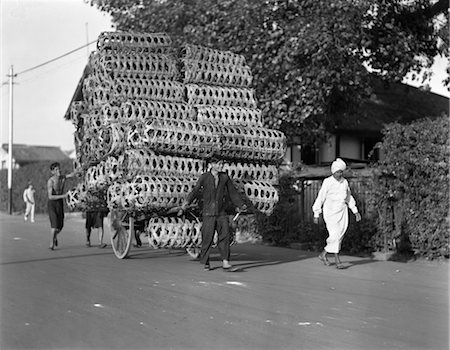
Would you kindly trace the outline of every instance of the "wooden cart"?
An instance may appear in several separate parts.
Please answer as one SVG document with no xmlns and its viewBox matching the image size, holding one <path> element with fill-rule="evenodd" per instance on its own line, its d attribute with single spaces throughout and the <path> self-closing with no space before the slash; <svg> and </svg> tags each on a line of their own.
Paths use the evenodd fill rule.
<svg viewBox="0 0 450 350">
<path fill-rule="evenodd" d="M 137 247 L 143 246 L 140 237 L 141 233 L 144 233 L 150 219 L 156 217 L 154 212 L 145 213 L 129 212 L 117 210 L 111 210 L 110 213 L 109 223 L 110 229 L 111 243 L 114 253 L 118 259 L 122 259 L 127 258 L 131 250 L 133 239 L 135 240 Z M 184 248 L 193 259 L 198 258 L 200 251 L 200 247 L 194 246 Z M 165 215 L 176 215 L 181 208 L 179 207 L 174 207 L 164 212 Z M 194 217 L 198 220 L 194 214 L 190 214 Z M 193 210 L 193 207 L 188 208 Z"/>
</svg>

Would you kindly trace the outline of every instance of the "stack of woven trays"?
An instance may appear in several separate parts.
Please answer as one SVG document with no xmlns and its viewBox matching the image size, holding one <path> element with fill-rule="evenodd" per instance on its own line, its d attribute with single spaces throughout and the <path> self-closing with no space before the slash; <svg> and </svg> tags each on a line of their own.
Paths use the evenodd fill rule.
<svg viewBox="0 0 450 350">
<path fill-rule="evenodd" d="M 285 137 L 280 131 L 263 128 L 261 112 L 256 106 L 254 91 L 250 88 L 252 76 L 243 56 L 193 45 L 185 45 L 178 52 L 173 46 L 170 37 L 165 34 L 144 34 L 113 32 L 106 32 L 99 35 L 96 52 L 91 55 L 82 88 L 83 99 L 71 105 L 71 119 L 76 127 L 75 140 L 77 155 L 76 165 L 84 172 L 84 182 L 71 192 L 68 202 L 70 208 L 82 210 L 104 206 L 101 200 L 93 200 L 86 193 L 107 193 L 104 201 L 109 209 L 133 212 L 158 212 L 181 205 L 201 174 L 206 170 L 206 161 L 214 156 L 225 160 L 225 169 L 240 190 L 257 210 L 269 216 L 278 200 L 276 186 L 278 179 L 277 167 L 285 152 Z M 186 238 L 171 238 L 169 245 L 188 245 Z M 175 221 L 162 218 L 156 222 L 173 226 Z M 186 223 L 180 223 L 187 232 Z M 198 239 L 198 226 L 195 230 Z"/>
</svg>

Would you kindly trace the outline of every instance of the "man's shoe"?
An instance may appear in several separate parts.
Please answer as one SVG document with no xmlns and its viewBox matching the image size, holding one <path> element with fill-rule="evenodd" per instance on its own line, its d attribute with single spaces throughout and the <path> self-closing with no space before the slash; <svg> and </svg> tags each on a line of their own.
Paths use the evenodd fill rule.
<svg viewBox="0 0 450 350">
<path fill-rule="evenodd" d="M 206 271 L 210 271 L 211 269 L 211 267 L 209 263 L 208 263 L 204 265 L 204 270 Z"/>
<path fill-rule="evenodd" d="M 223 260 L 223 270 L 229 270 L 233 267 L 232 266 L 227 260 Z"/>
</svg>

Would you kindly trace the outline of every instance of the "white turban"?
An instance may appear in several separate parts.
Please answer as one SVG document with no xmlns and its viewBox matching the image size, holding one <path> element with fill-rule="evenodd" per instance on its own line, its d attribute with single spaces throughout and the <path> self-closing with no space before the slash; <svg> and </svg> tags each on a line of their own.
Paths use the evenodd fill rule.
<svg viewBox="0 0 450 350">
<path fill-rule="evenodd" d="M 346 169 L 346 164 L 342 159 L 338 158 L 332 163 L 331 168 L 331 173 L 333 174 L 336 172 L 340 170 L 343 171 Z"/>
</svg>

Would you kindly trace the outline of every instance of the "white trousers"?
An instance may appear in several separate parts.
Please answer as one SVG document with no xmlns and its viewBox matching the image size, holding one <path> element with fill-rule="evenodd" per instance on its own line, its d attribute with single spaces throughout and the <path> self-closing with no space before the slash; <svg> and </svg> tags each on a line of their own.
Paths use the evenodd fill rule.
<svg viewBox="0 0 450 350">
<path fill-rule="evenodd" d="M 32 223 L 33 221 L 34 223 L 35 208 L 35 204 L 32 204 L 27 202 L 26 204 L 25 219 L 26 221 L 29 215 Z"/>
</svg>

